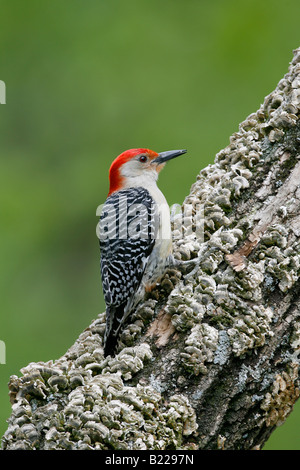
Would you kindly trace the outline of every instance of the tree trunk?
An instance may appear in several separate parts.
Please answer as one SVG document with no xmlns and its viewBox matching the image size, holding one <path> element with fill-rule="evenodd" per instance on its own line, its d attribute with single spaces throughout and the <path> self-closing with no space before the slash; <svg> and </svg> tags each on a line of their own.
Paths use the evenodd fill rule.
<svg viewBox="0 0 300 470">
<path fill-rule="evenodd" d="M 102 345 L 106 314 L 101 314 L 81 335 L 64 356 L 55 361 L 32 363 L 22 370 L 22 377 L 12 376 L 9 384 L 12 412 L 2 444 L 2 449 L 218 449 L 246 449 L 261 448 L 275 428 L 285 421 L 299 395 L 300 299 L 300 163 L 299 159 L 300 53 L 298 49 L 286 75 L 256 113 L 249 116 L 230 139 L 230 145 L 217 154 L 214 164 L 201 171 L 182 207 L 183 230 L 179 224 L 181 213 L 173 217 L 174 250 L 175 258 L 183 260 L 197 259 L 194 266 L 169 269 L 159 286 L 140 303 L 123 332 L 116 356 L 104 359 Z M 201 223 L 199 208 L 204 208 L 203 239 L 199 236 Z"/>
</svg>

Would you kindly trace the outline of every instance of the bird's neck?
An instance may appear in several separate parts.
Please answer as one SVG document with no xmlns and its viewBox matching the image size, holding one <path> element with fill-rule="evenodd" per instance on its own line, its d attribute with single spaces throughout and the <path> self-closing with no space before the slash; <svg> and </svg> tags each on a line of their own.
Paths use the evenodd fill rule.
<svg viewBox="0 0 300 470">
<path fill-rule="evenodd" d="M 150 194 L 154 200 L 158 204 L 168 204 L 163 194 L 160 190 L 157 185 L 157 173 L 152 176 L 148 175 L 147 176 L 141 175 L 137 177 L 130 177 L 126 179 L 125 188 L 136 187 L 142 187 L 149 191 Z"/>
</svg>

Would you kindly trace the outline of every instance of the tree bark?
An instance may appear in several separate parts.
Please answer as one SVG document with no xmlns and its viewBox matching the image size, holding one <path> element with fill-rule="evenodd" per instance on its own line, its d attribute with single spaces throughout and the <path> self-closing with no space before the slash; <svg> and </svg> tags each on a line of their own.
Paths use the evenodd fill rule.
<svg viewBox="0 0 300 470">
<path fill-rule="evenodd" d="M 179 224 L 180 214 L 173 217 L 174 253 L 178 260 L 196 259 L 194 267 L 169 269 L 159 286 L 141 302 L 123 331 L 116 356 L 104 359 L 102 345 L 106 314 L 100 314 L 63 356 L 55 361 L 32 363 L 22 370 L 22 377 L 12 376 L 9 385 L 12 413 L 2 443 L 2 449 L 236 449 L 260 449 L 274 429 L 285 421 L 299 395 L 300 309 L 300 152 L 299 114 L 300 104 L 300 49 L 297 49 L 286 75 L 257 111 L 240 124 L 239 131 L 232 136 L 228 147 L 218 153 L 213 164 L 202 170 L 182 206 L 183 230 Z M 203 239 L 199 238 L 199 206 L 204 208 Z"/>
</svg>

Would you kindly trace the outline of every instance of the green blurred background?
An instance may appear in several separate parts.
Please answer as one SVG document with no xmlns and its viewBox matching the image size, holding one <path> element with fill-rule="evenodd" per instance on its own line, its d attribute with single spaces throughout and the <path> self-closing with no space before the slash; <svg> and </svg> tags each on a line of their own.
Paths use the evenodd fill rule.
<svg viewBox="0 0 300 470">
<path fill-rule="evenodd" d="M 6 343 L 6 365 L 0 365 L 0 436 L 4 433 L 10 410 L 7 385 L 10 376 L 32 361 L 45 361 L 60 357 L 104 307 L 100 281 L 98 241 L 96 237 L 96 207 L 105 200 L 108 189 L 107 169 L 115 156 L 130 147 L 148 147 L 158 151 L 187 147 L 188 155 L 169 164 L 160 177 L 160 185 L 170 204 L 182 202 L 200 169 L 213 162 L 215 154 L 228 144 L 230 135 L 238 129 L 238 124 L 256 110 L 286 72 L 294 49 L 300 46 L 299 28 L 300 0 L 247 0 L 109 0 L 0 0 L 0 78 L 7 86 L 6 105 L 0 105 L 1 158 L 0 179 L 1 218 L 0 245 L 1 254 L 0 273 L 1 306 L 0 339 Z M 285 424 L 273 433 L 265 449 L 300 449 L 299 425 L 300 409 L 298 404 Z"/>
</svg>

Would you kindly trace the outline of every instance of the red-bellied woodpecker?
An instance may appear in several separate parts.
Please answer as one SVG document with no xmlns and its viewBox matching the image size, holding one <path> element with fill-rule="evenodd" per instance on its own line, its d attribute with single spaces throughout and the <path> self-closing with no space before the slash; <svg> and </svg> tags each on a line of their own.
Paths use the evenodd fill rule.
<svg viewBox="0 0 300 470">
<path fill-rule="evenodd" d="M 156 184 L 159 173 L 167 161 L 185 153 L 187 150 L 177 150 L 158 153 L 148 149 L 128 149 L 114 160 L 109 170 L 110 187 L 107 199 L 103 207 L 99 222 L 99 235 L 101 254 L 101 271 L 102 283 L 106 308 L 106 329 L 104 339 L 104 355 L 113 354 L 121 327 L 125 320 L 132 311 L 145 291 L 149 291 L 159 282 L 170 259 L 172 252 L 170 213 L 166 199 Z"/>
</svg>

